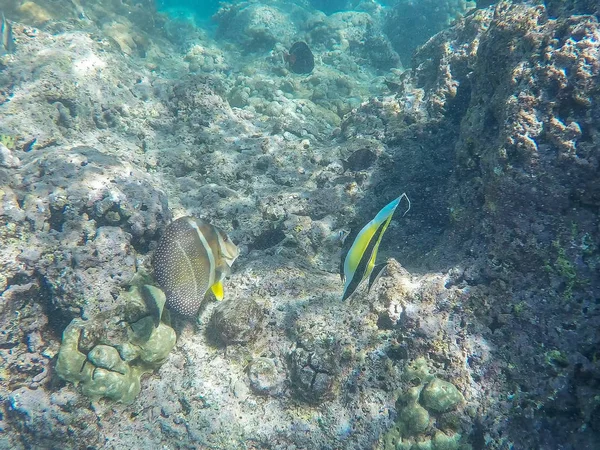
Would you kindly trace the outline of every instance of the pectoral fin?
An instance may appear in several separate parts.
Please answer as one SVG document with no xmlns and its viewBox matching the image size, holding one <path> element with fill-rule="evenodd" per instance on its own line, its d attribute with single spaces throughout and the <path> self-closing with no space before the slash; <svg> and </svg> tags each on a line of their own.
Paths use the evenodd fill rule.
<svg viewBox="0 0 600 450">
<path fill-rule="evenodd" d="M 211 286 L 211 290 L 216 298 L 216 299 L 220 301 L 222 300 L 224 296 L 224 292 L 222 280 L 217 282 Z"/>
</svg>

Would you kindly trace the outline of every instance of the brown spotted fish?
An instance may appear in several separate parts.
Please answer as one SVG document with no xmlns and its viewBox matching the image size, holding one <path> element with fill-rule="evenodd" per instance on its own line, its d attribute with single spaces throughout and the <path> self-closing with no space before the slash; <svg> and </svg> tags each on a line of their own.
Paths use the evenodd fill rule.
<svg viewBox="0 0 600 450">
<path fill-rule="evenodd" d="M 160 240 L 153 259 L 153 264 L 155 277 L 165 293 L 167 299 L 166 303 L 167 307 L 179 313 L 191 316 L 197 313 L 206 294 L 210 289 L 218 300 L 223 299 L 223 280 L 230 272 L 231 266 L 239 254 L 239 250 L 224 231 L 204 220 L 192 217 L 183 217 L 174 221 L 168 226 Z"/>
<path fill-rule="evenodd" d="M 284 53 L 284 59 L 288 64 L 289 69 L 293 72 L 299 74 L 310 74 L 314 68 L 314 56 L 307 44 L 304 42 L 296 42 L 291 46 L 289 53 Z"/>
</svg>

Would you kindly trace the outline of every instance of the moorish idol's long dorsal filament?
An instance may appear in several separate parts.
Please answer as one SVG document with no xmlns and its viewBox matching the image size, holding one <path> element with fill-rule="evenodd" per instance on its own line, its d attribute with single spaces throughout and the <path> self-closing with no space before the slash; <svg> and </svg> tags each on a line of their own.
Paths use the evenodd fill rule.
<svg viewBox="0 0 600 450">
<path fill-rule="evenodd" d="M 365 280 L 369 279 L 369 290 L 377 276 L 385 266 L 385 264 L 378 266 L 374 272 L 377 253 L 383 234 L 387 228 L 396 209 L 404 197 L 408 203 L 408 207 L 404 215 L 410 210 L 410 201 L 404 192 L 402 195 L 391 202 L 379 211 L 379 213 L 366 225 L 361 229 L 345 257 L 343 265 L 343 273 L 344 289 L 342 300 L 344 300 L 351 296 L 356 290 Z"/>
</svg>

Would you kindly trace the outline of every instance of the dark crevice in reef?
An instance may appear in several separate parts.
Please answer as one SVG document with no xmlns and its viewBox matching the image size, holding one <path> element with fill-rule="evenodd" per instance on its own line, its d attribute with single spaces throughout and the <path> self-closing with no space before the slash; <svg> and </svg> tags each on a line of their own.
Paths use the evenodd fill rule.
<svg viewBox="0 0 600 450">
<path fill-rule="evenodd" d="M 53 296 L 51 286 L 45 277 L 41 275 L 38 275 L 39 293 L 38 295 L 44 311 L 48 319 L 48 331 L 57 339 L 62 339 L 62 334 L 64 330 L 72 320 L 72 316 L 63 312 L 53 304 Z"/>
<path fill-rule="evenodd" d="M 46 100 L 50 104 L 60 103 L 61 104 L 68 109 L 69 113 L 71 117 L 76 117 L 77 115 L 77 104 L 73 100 L 64 98 L 59 98 L 51 97 Z"/>
<path fill-rule="evenodd" d="M 448 106 L 446 111 L 446 115 L 453 123 L 459 124 L 465 114 L 470 103 L 472 90 L 471 83 L 466 79 L 461 82 L 457 90 L 456 96 L 452 100 L 448 102 Z"/>
<path fill-rule="evenodd" d="M 8 279 L 7 280 L 6 285 L 7 287 L 16 286 L 22 286 L 30 283 L 33 281 L 32 277 L 28 274 L 24 272 L 19 272 L 12 277 Z"/>
<path fill-rule="evenodd" d="M 276 228 L 274 229 L 265 231 L 258 236 L 250 246 L 250 250 L 264 250 L 273 247 L 282 242 L 285 238 L 285 234 L 281 228 Z"/>
<path fill-rule="evenodd" d="M 65 208 L 63 207 L 61 208 L 50 208 L 50 213 L 49 224 L 51 229 L 62 233 L 65 219 Z"/>
</svg>

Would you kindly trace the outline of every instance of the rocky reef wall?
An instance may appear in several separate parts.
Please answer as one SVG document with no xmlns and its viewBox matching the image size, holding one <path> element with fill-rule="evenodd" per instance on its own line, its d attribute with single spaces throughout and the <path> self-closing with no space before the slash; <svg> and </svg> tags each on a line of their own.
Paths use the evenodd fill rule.
<svg viewBox="0 0 600 450">
<path fill-rule="evenodd" d="M 597 438 L 596 421 L 598 410 L 589 393 L 596 390 L 598 369 L 594 349 L 598 344 L 599 241 L 598 216 L 599 113 L 598 78 L 600 73 L 597 4 L 548 2 L 548 6 L 500 2 L 490 9 L 477 11 L 458 21 L 452 28 L 435 36 L 415 52 L 411 74 L 400 82 L 394 101 L 371 101 L 341 124 L 349 138 L 356 133 L 373 133 L 369 123 L 378 122 L 377 136 L 388 144 L 394 162 L 381 173 L 381 191 L 410 185 L 416 189 L 414 214 L 396 238 L 410 261 L 420 261 L 416 254 L 423 249 L 432 249 L 416 270 L 438 269 L 459 264 L 460 269 L 452 283 L 473 286 L 473 296 L 462 305 L 490 329 L 483 336 L 495 347 L 502 369 L 501 379 L 510 395 L 507 412 L 513 417 L 506 430 L 510 436 L 522 436 L 517 448 L 554 448 L 554 444 L 586 448 Z M 422 226 L 421 231 L 410 226 L 415 219 Z M 432 229 L 440 230 L 441 236 L 430 238 Z M 527 429 L 545 430 L 528 436 Z M 565 420 L 576 415 L 578 420 Z"/>
</svg>

